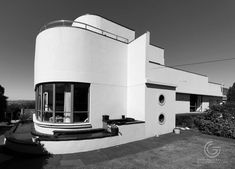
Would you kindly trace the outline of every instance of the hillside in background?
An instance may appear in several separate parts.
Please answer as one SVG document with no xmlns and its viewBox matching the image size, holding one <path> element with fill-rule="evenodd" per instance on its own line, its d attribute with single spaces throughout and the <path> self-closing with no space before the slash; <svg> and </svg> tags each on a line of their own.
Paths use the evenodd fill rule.
<svg viewBox="0 0 235 169">
<path fill-rule="evenodd" d="M 16 104 L 19 105 L 24 105 L 35 104 L 35 100 L 8 100 L 8 105 Z"/>
<path fill-rule="evenodd" d="M 33 100 L 10 100 L 9 99 L 8 104 L 7 112 L 13 112 L 17 110 L 18 109 L 24 108 L 25 109 L 34 109 L 35 107 L 35 101 Z"/>
</svg>

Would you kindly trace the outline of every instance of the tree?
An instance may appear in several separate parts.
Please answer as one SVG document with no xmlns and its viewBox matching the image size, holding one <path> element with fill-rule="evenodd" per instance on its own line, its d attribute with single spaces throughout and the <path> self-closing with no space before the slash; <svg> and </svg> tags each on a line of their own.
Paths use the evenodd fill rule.
<svg viewBox="0 0 235 169">
<path fill-rule="evenodd" d="M 5 118 L 5 114 L 7 107 L 7 97 L 5 96 L 4 95 L 5 90 L 4 87 L 3 88 L 0 84 L 0 122 L 4 121 L 5 120 L 4 116 Z"/>
<path fill-rule="evenodd" d="M 229 88 L 227 95 L 227 102 L 231 103 L 235 103 L 235 82 L 232 87 Z"/>
</svg>

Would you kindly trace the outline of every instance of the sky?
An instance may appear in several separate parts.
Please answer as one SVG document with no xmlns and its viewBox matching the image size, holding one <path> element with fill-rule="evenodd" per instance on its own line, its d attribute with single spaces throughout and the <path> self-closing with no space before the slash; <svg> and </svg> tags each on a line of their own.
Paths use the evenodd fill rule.
<svg viewBox="0 0 235 169">
<path fill-rule="evenodd" d="M 33 82 L 34 68 L 35 40 L 40 28 L 45 24 L 51 21 L 60 19 L 73 20 L 82 15 L 87 14 L 98 14 L 135 30 L 137 37 L 149 30 L 151 34 L 151 43 L 164 48 L 166 65 L 172 66 L 181 64 L 199 62 L 230 58 L 235 58 L 235 0 L 138 0 L 55 0 L 22 0 L 18 1 L 8 0 L 0 0 L 0 83 L 5 89 L 5 94 L 9 100 L 25 99 L 26 100 L 34 99 L 34 86 Z M 201 64 L 184 66 L 178 68 L 206 75 L 209 77 L 209 81 L 223 84 L 229 88 L 235 81 L 235 60 L 229 60 L 227 61 Z"/>
</svg>

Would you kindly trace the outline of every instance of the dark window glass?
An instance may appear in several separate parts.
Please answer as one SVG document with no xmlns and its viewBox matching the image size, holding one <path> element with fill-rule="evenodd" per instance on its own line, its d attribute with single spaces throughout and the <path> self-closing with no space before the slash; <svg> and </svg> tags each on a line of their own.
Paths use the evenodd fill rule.
<svg viewBox="0 0 235 169">
<path fill-rule="evenodd" d="M 38 113 L 37 117 L 39 121 L 42 121 L 42 111 L 41 113 L 42 108 L 41 99 L 42 101 L 41 90 L 41 86 L 42 85 L 38 86 L 38 99 L 37 97 L 38 101 L 37 108 L 37 113 Z"/>
<path fill-rule="evenodd" d="M 84 84 L 75 84 L 74 87 L 74 111 L 88 111 L 88 94 L 89 86 Z"/>
<path fill-rule="evenodd" d="M 165 118 L 164 114 L 160 114 L 159 117 L 159 123 L 162 124 L 164 123 L 165 119 Z"/>
<path fill-rule="evenodd" d="M 44 84 L 43 87 L 42 95 L 43 101 L 43 111 L 53 111 L 53 84 Z"/>
<path fill-rule="evenodd" d="M 37 97 L 38 97 L 37 100 L 38 101 L 37 106 L 37 110 L 40 110 L 41 112 L 41 86 L 38 86 L 37 91 L 38 92 Z"/>
<path fill-rule="evenodd" d="M 56 95 L 55 102 L 55 110 L 58 111 L 64 111 L 64 93 L 65 85 L 63 84 L 56 84 L 55 91 L 55 97 Z"/>
<path fill-rule="evenodd" d="M 74 115 L 74 122 L 89 122 L 88 117 L 88 112 L 75 112 Z"/>
<path fill-rule="evenodd" d="M 165 102 L 165 98 L 164 95 L 160 95 L 159 98 L 159 102 L 162 106 Z"/>
<path fill-rule="evenodd" d="M 74 122 L 88 122 L 88 105 L 89 89 L 89 85 L 87 84 L 75 84 L 74 87 Z"/>
<path fill-rule="evenodd" d="M 41 121 L 41 92 L 40 88 L 42 87 L 38 86 L 36 88 L 36 115 L 37 119 Z"/>
<path fill-rule="evenodd" d="M 42 99 L 42 118 L 43 116 L 42 120 L 45 121 L 49 122 L 53 122 L 53 84 L 46 84 L 42 85 L 42 97 L 41 95 Z"/>
</svg>

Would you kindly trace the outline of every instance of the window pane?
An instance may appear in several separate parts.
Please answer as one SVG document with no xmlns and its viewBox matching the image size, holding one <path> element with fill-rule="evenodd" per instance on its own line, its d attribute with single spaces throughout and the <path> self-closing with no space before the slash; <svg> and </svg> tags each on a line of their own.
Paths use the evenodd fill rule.
<svg viewBox="0 0 235 169">
<path fill-rule="evenodd" d="M 56 92 L 55 107 L 56 111 L 55 116 L 55 122 L 60 123 L 64 122 L 65 123 L 71 123 L 71 110 L 72 106 L 71 95 L 71 84 L 64 84 L 60 83 L 62 84 L 56 84 Z"/>
<path fill-rule="evenodd" d="M 42 121 L 41 116 L 42 118 L 41 109 L 41 85 L 40 85 L 36 87 L 36 103 L 37 101 L 36 106 L 36 118 L 40 121 Z"/>
<path fill-rule="evenodd" d="M 44 84 L 43 87 L 43 91 L 42 95 L 43 101 L 43 111 L 52 111 L 53 109 L 53 85 L 51 84 Z"/>
<path fill-rule="evenodd" d="M 56 84 L 56 91 L 55 89 L 56 94 L 55 105 L 55 110 L 58 111 L 63 111 L 64 94 L 64 85 L 62 84 Z"/>
<path fill-rule="evenodd" d="M 88 117 L 88 112 L 74 112 L 74 122 L 89 122 Z"/>
<path fill-rule="evenodd" d="M 38 101 L 37 106 L 37 110 L 41 110 L 41 86 L 38 86 L 37 91 L 38 91 L 38 95 L 36 96 L 38 96 L 37 101 Z"/>
<path fill-rule="evenodd" d="M 85 84 L 75 84 L 74 87 L 74 111 L 88 111 L 88 94 L 89 86 Z"/>
<path fill-rule="evenodd" d="M 43 121 L 48 122 L 53 122 L 53 112 L 43 112 Z"/>
<path fill-rule="evenodd" d="M 72 121 L 77 122 L 88 122 L 88 106 L 89 88 L 89 84 L 75 84 L 74 87 L 74 112 L 73 116 L 74 120 Z"/>
<path fill-rule="evenodd" d="M 56 112 L 55 121 L 57 123 L 63 123 L 64 121 L 64 113 L 62 112 Z"/>
<path fill-rule="evenodd" d="M 42 121 L 41 117 L 42 117 L 41 111 L 37 111 L 37 120 Z"/>
</svg>

